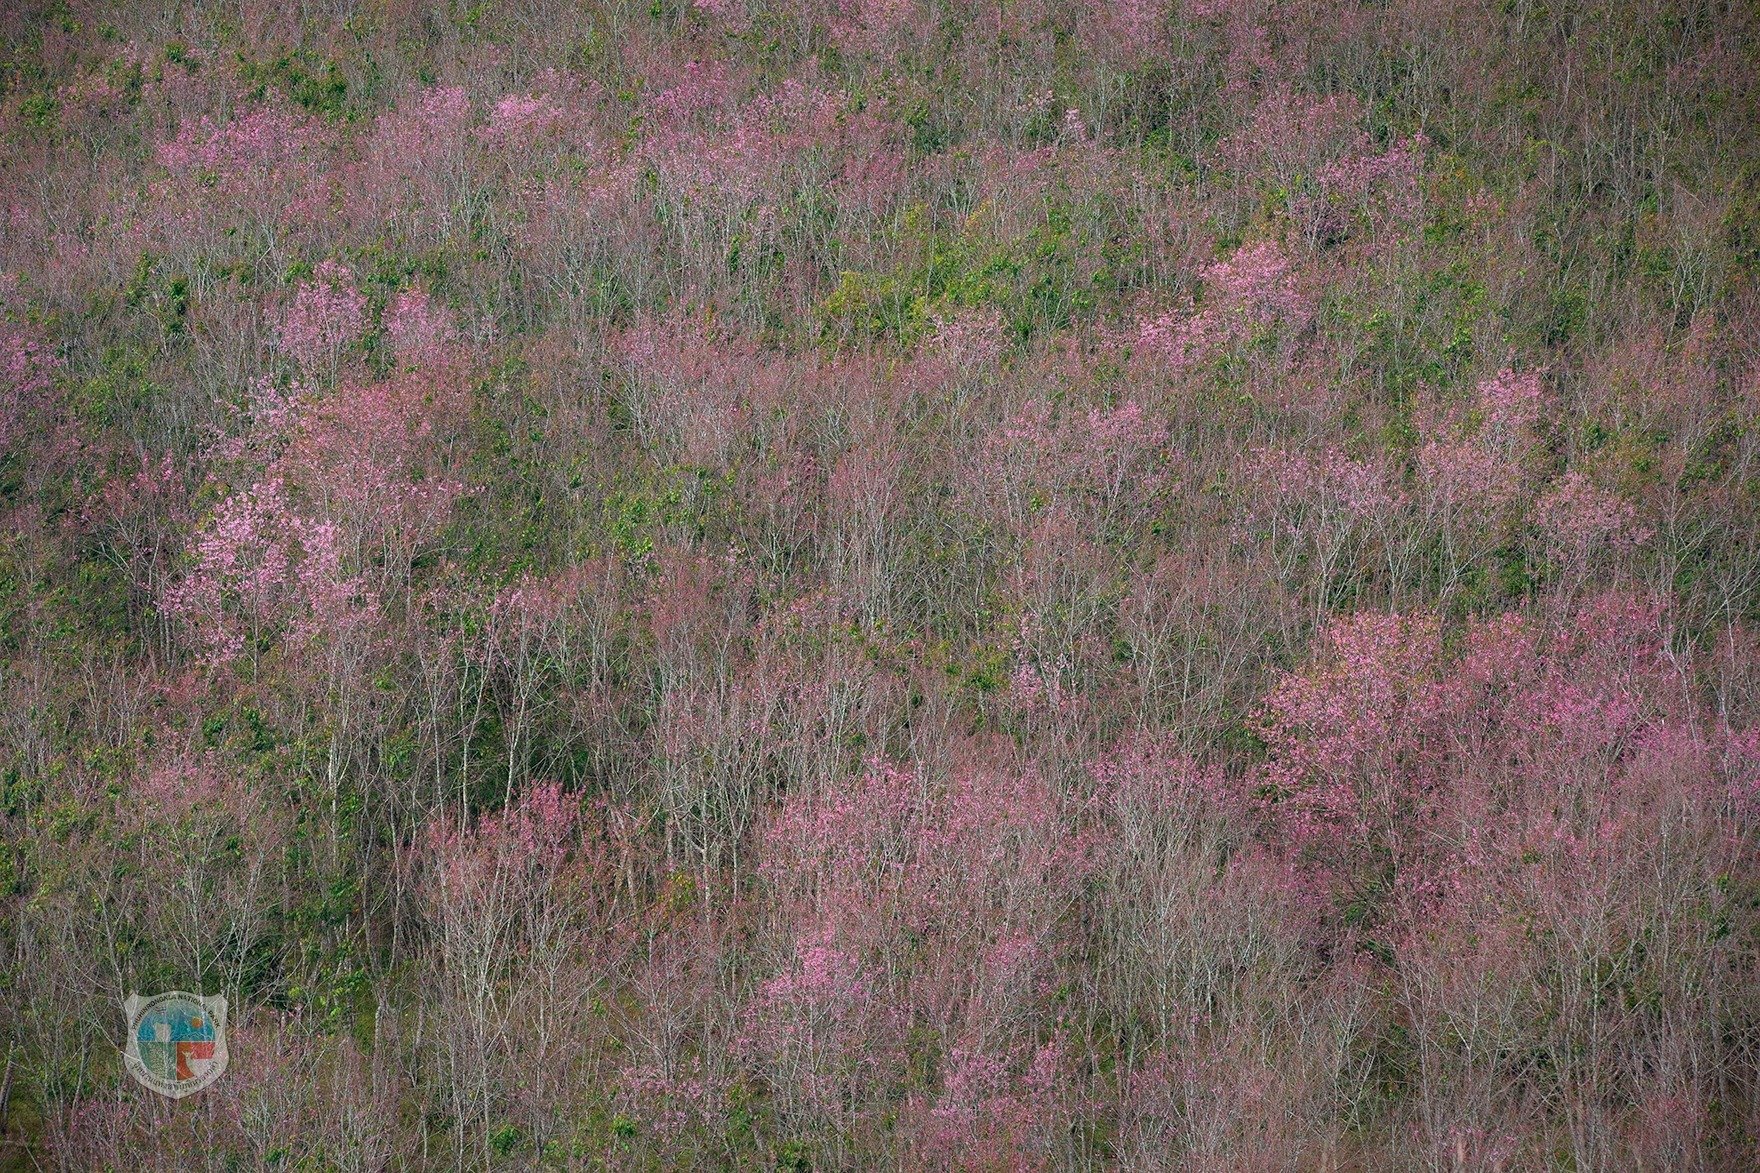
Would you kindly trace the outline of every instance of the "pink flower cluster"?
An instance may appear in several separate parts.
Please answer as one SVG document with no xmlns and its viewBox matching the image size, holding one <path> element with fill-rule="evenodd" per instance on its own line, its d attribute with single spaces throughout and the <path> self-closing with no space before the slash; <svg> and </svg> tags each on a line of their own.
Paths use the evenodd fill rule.
<svg viewBox="0 0 1760 1173">
<path fill-rule="evenodd" d="M 363 335 L 367 300 L 355 285 L 351 271 L 339 262 L 330 259 L 318 264 L 311 280 L 300 283 L 293 302 L 281 317 L 278 343 L 308 377 L 323 374 L 334 381 L 344 352 Z"/>
<path fill-rule="evenodd" d="M 1177 369 L 1206 362 L 1217 352 L 1267 339 L 1276 328 L 1290 334 L 1299 333 L 1306 325 L 1313 311 L 1312 299 L 1300 290 L 1290 258 L 1274 240 L 1245 247 L 1231 258 L 1205 267 L 1201 272 L 1206 297 L 1200 310 L 1166 314 L 1139 322 L 1136 345 Z"/>
<path fill-rule="evenodd" d="M 413 286 L 399 292 L 385 312 L 384 327 L 398 357 L 409 364 L 424 365 L 442 359 L 457 333 L 456 315 L 448 307 L 434 299 L 425 288 Z"/>
<path fill-rule="evenodd" d="M 63 363 L 34 333 L 11 323 L 0 324 L 0 453 L 7 451 L 25 431 L 32 415 L 41 405 Z"/>
</svg>

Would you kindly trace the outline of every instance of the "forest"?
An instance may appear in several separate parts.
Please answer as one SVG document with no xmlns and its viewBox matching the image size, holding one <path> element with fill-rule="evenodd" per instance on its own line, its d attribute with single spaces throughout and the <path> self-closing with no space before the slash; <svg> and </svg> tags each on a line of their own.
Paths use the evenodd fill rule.
<svg viewBox="0 0 1760 1173">
<path fill-rule="evenodd" d="M 1746 1173 L 1760 1166 L 1760 7 L 1731 0 L 5 0 L 0 35 L 0 1172 L 686 1170 L 1238 1173 Z M 223 1073 L 179 1099 L 130 1078 L 131 995 L 225 997 Z"/>
</svg>

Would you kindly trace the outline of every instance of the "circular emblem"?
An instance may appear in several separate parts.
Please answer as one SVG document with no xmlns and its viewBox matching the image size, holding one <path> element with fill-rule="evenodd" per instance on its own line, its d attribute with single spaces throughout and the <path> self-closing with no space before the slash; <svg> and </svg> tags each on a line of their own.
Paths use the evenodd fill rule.
<svg viewBox="0 0 1760 1173">
<path fill-rule="evenodd" d="M 162 1095 L 176 1099 L 196 1092 L 217 1080 L 227 1067 L 226 1028 L 226 1000 L 223 996 L 205 997 L 175 990 L 148 998 L 132 994 L 125 1003 L 128 1025 L 124 1064 L 137 1082 Z"/>
</svg>

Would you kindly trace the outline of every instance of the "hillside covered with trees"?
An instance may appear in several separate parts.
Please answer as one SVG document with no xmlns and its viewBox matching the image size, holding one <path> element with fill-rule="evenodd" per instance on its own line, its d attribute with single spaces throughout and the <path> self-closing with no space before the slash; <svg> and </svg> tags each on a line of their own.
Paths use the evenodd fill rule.
<svg viewBox="0 0 1760 1173">
<path fill-rule="evenodd" d="M 0 22 L 0 1170 L 1079 1170 L 1747 1173 L 1760 1158 L 1760 10 L 1740 0 L 1302 0 L 16 0 Z M 228 1071 L 189 1099 L 162 1100 L 123 1071 L 124 998 L 178 988 L 230 1000 Z"/>
</svg>

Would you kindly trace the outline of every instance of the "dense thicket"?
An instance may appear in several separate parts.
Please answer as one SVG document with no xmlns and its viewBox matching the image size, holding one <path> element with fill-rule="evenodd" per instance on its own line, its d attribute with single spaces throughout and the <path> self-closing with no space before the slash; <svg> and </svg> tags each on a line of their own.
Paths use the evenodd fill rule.
<svg viewBox="0 0 1760 1173">
<path fill-rule="evenodd" d="M 1652 0 L 722 0 L 166 2 L 7 4 L 0 50 L 0 1166 L 22 1169 L 846 1168 L 1244 1170 L 1750 1170 L 1760 1158 L 1760 15 L 1751 4 Z M 232 1000 L 231 1069 L 212 1088 L 174 1104 L 133 1085 L 119 1066 L 125 996 L 174 987 Z"/>
</svg>

